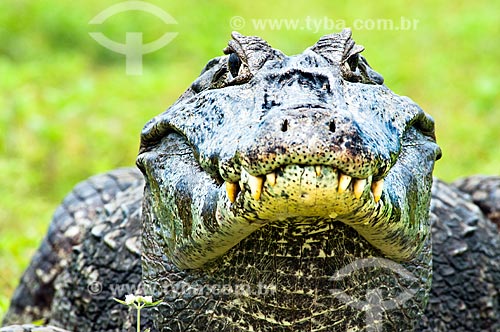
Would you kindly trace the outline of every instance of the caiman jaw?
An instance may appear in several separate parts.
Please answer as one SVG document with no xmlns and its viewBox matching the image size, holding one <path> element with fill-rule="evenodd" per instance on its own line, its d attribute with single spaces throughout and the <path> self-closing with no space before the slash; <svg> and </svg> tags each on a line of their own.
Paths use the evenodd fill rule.
<svg viewBox="0 0 500 332">
<path fill-rule="evenodd" d="M 345 193 L 351 189 L 355 198 L 359 199 L 362 195 L 367 185 L 371 183 L 370 188 L 374 202 L 377 203 L 380 199 L 382 195 L 384 183 L 383 179 L 376 181 L 372 181 L 372 176 L 363 179 L 359 178 L 354 178 L 339 171 L 338 182 L 336 183 L 337 191 L 340 194 Z M 279 179 L 278 172 L 274 171 L 263 176 L 255 176 L 250 174 L 242 167 L 241 176 L 241 180 L 242 184 L 247 184 L 250 188 L 252 199 L 259 200 L 264 189 L 264 184 L 267 183 L 271 186 L 275 186 Z M 237 182 L 233 182 L 225 181 L 225 184 L 227 195 L 231 203 L 235 202 L 241 190 L 241 185 Z M 321 177 L 323 167 L 331 167 L 329 166 L 316 165 L 314 168 L 317 177 Z"/>
</svg>

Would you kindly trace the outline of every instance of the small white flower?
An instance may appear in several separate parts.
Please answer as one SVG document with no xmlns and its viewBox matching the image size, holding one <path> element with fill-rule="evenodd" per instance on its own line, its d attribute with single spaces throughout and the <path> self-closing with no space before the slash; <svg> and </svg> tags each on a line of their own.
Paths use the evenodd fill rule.
<svg viewBox="0 0 500 332">
<path fill-rule="evenodd" d="M 138 295 L 137 297 L 136 295 L 135 301 L 139 303 L 150 304 L 154 301 L 152 301 L 152 296 L 142 296 Z"/>
<path fill-rule="evenodd" d="M 134 303 L 135 300 L 136 302 L 137 297 L 135 295 L 131 294 L 127 294 L 125 297 L 125 303 L 128 305 L 130 305 Z"/>
</svg>

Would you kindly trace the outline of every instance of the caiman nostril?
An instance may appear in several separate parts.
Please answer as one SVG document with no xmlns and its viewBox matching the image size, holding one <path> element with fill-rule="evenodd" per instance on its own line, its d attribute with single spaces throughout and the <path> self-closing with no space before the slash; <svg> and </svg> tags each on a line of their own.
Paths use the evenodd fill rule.
<svg viewBox="0 0 500 332">
<path fill-rule="evenodd" d="M 281 126 L 281 130 L 282 132 L 286 132 L 288 129 L 288 121 L 289 120 L 285 119 L 282 124 Z"/>
<path fill-rule="evenodd" d="M 330 121 L 328 125 L 329 125 L 329 131 L 331 132 L 335 132 L 336 128 L 335 123 L 334 121 Z"/>
</svg>

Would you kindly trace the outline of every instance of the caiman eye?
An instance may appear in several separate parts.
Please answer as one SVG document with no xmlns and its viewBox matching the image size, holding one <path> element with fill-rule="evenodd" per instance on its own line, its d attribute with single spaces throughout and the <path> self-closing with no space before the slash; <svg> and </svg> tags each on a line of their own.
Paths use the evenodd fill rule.
<svg viewBox="0 0 500 332">
<path fill-rule="evenodd" d="M 346 61 L 348 65 L 350 70 L 353 72 L 355 72 L 358 66 L 359 60 L 359 55 L 357 54 L 355 54 L 351 56 Z"/>
<path fill-rule="evenodd" d="M 357 83 L 358 82 L 366 84 L 375 84 L 379 85 L 383 84 L 384 80 L 382 76 L 372 69 L 364 57 L 357 53 L 349 56 L 342 64 L 341 68 L 343 77 L 347 80 L 351 82 Z"/>
<path fill-rule="evenodd" d="M 232 53 L 229 55 L 228 64 L 228 68 L 233 78 L 236 78 L 237 77 L 242 63 L 240 59 L 236 53 Z"/>
</svg>

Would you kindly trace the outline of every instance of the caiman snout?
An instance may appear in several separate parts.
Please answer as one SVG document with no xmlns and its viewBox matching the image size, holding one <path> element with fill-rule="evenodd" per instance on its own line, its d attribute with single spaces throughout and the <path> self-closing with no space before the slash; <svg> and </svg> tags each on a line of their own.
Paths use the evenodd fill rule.
<svg viewBox="0 0 500 332">
<path fill-rule="evenodd" d="M 352 177 L 361 178 L 367 178 L 371 176 L 380 177 L 387 172 L 391 165 L 391 157 L 399 152 L 399 143 L 393 140 L 384 140 L 384 137 L 391 137 L 390 127 L 382 125 L 376 126 L 370 121 L 353 121 L 347 106 L 343 109 L 334 109 L 325 105 L 302 105 L 285 109 L 273 109 L 263 117 L 257 128 L 253 139 L 240 145 L 239 162 L 252 175 L 263 175 L 290 164 L 309 166 L 321 165 L 335 168 Z"/>
<path fill-rule="evenodd" d="M 300 188 L 301 196 L 307 197 L 319 192 L 308 186 L 322 188 L 321 192 L 325 192 L 326 188 L 340 194 L 349 191 L 356 198 L 360 198 L 369 189 L 376 204 L 380 198 L 383 188 L 383 179 L 391 166 L 391 153 L 396 153 L 399 147 L 387 145 L 382 148 L 376 132 L 367 129 L 352 120 L 347 109 L 337 111 L 324 105 L 301 105 L 284 109 L 275 109 L 266 114 L 255 129 L 253 139 L 240 141 L 238 159 L 240 164 L 241 174 L 240 180 L 235 182 L 226 182 L 226 189 L 229 198 L 233 203 L 241 189 L 247 184 L 253 198 L 258 200 L 266 186 L 268 191 L 277 191 L 273 188 L 277 182 L 285 180 L 289 187 L 282 194 L 291 195 L 292 187 Z M 319 199 L 315 195 L 313 201 Z"/>
</svg>

